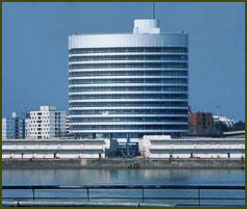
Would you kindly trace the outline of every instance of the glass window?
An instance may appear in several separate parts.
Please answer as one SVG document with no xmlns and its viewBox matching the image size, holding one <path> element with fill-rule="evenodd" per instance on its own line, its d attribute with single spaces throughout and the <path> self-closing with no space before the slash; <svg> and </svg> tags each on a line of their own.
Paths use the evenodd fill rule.
<svg viewBox="0 0 247 209">
<path fill-rule="evenodd" d="M 117 47 L 113 47 L 115 48 L 77 48 L 71 49 L 69 50 L 69 54 L 74 54 L 93 53 L 102 53 L 123 52 L 188 52 L 188 48 L 184 47 L 121 47 L 123 48 Z"/>
<path fill-rule="evenodd" d="M 186 62 L 181 63 L 181 62 L 176 63 L 175 60 L 174 62 L 158 63 L 134 63 L 128 64 L 124 63 L 114 64 L 77 64 L 71 64 L 69 65 L 69 69 L 88 69 L 107 68 L 186 68 L 188 67 L 188 63 Z"/>
</svg>

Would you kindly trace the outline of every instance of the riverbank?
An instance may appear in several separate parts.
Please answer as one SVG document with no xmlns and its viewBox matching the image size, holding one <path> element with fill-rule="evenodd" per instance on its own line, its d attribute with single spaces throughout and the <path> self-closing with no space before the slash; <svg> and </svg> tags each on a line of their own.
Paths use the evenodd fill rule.
<svg viewBox="0 0 247 209">
<path fill-rule="evenodd" d="M 113 159 L 101 159 L 103 160 L 95 159 L 2 159 L 2 169 L 55 169 L 84 168 L 122 168 L 137 169 L 148 168 L 152 169 L 167 168 L 220 168 L 228 168 L 245 169 L 245 160 L 237 159 L 170 159 L 124 159 L 117 158 Z"/>
</svg>

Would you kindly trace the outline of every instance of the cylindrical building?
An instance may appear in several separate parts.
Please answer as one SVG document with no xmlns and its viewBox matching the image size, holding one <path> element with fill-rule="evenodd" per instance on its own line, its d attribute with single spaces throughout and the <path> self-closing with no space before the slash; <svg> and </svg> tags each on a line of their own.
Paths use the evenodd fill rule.
<svg viewBox="0 0 247 209">
<path fill-rule="evenodd" d="M 70 124 L 70 133 L 74 134 L 87 135 L 103 134 L 108 137 L 140 137 L 145 134 L 163 134 L 182 135 L 188 132 L 188 35 L 183 33 L 179 34 L 171 33 L 160 33 L 160 29 L 158 25 L 158 21 L 154 19 L 146 20 L 135 20 L 134 25 L 133 33 L 129 34 L 102 34 L 86 35 L 76 34 L 69 36 L 69 102 Z"/>
</svg>

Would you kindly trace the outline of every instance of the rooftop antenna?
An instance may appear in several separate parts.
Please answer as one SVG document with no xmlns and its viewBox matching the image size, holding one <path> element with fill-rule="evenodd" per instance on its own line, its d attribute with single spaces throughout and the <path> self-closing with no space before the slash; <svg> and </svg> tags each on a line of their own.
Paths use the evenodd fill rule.
<svg viewBox="0 0 247 209">
<path fill-rule="evenodd" d="M 153 2 L 153 13 L 152 14 L 154 20 L 155 18 L 155 2 Z"/>
</svg>

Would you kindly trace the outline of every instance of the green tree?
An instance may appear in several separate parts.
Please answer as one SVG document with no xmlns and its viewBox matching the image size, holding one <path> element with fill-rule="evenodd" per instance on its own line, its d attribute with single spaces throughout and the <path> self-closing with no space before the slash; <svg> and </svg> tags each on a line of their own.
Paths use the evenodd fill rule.
<svg viewBox="0 0 247 209">
<path fill-rule="evenodd" d="M 245 130 L 245 122 L 241 121 L 239 121 L 235 123 L 233 127 L 233 131 L 236 131 Z"/>
</svg>

